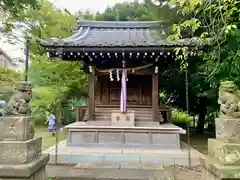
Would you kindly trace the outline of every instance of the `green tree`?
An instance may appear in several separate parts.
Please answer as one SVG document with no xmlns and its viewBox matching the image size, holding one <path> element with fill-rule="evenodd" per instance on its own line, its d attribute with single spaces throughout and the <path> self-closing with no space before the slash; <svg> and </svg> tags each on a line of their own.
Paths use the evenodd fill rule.
<svg viewBox="0 0 240 180">
<path fill-rule="evenodd" d="M 37 8 L 38 2 L 37 0 L 17 0 L 19 1 L 11 0 L 1 0 L 0 3 L 1 1 L 0 5 L 1 11 L 7 13 L 11 13 L 11 15 L 17 15 L 22 11 L 30 7 L 35 8 Z"/>
<path fill-rule="evenodd" d="M 87 20 L 95 20 L 95 14 L 88 10 L 84 11 L 78 11 L 75 15 L 77 18 Z"/>
<path fill-rule="evenodd" d="M 0 69 L 0 99 L 7 100 L 9 99 L 13 91 L 13 86 L 16 82 L 20 80 L 21 74 L 9 69 L 1 68 Z"/>
<path fill-rule="evenodd" d="M 68 37 L 72 35 L 72 31 L 76 25 L 76 16 L 71 14 L 65 10 L 57 9 L 53 4 L 48 1 L 42 1 L 39 9 L 29 9 L 25 11 L 16 19 L 12 19 L 12 23 L 24 24 L 22 26 L 18 26 L 20 30 L 21 30 L 32 37 L 31 46 L 31 65 L 29 75 L 34 86 L 33 90 L 34 94 L 32 103 L 33 105 L 33 114 L 36 116 L 40 116 L 45 108 L 51 108 L 55 109 L 58 104 L 65 101 L 70 97 L 75 96 L 86 96 L 86 87 L 87 83 L 86 76 L 81 69 L 81 64 L 76 62 L 66 62 L 52 59 L 48 59 L 44 54 L 44 49 L 35 41 L 35 37 L 46 39 L 52 37 L 63 38 Z"/>
<path fill-rule="evenodd" d="M 235 81 L 239 85 L 240 70 L 239 51 L 239 31 L 239 11 L 240 1 L 228 0 L 209 1 L 197 0 L 191 1 L 185 0 L 170 0 L 165 2 L 169 4 L 164 7 L 151 5 L 157 11 L 161 13 L 163 8 L 176 9 L 174 18 L 175 16 L 181 17 L 176 21 L 172 21 L 172 32 L 168 39 L 181 39 L 181 38 L 197 36 L 200 38 L 201 42 L 210 44 L 209 48 L 204 48 L 204 52 L 197 61 L 191 61 L 192 57 L 188 57 L 190 52 L 186 49 L 182 49 L 182 51 L 191 64 L 189 64 L 189 87 L 190 95 L 193 94 L 195 98 L 190 97 L 190 99 L 195 101 L 196 103 L 190 101 L 190 107 L 196 107 L 190 111 L 199 115 L 198 130 L 202 133 L 206 117 L 218 111 L 217 96 L 219 81 L 227 79 Z M 159 18 L 163 18 L 163 16 L 159 16 Z"/>
<path fill-rule="evenodd" d="M 145 3 L 140 3 L 140 2 L 136 0 L 132 2 L 116 3 L 113 7 L 109 7 L 102 13 L 97 12 L 96 15 L 96 20 L 113 21 L 119 20 L 122 21 L 132 21 L 136 20 L 145 21 L 154 20 L 154 15 L 150 12 Z"/>
<path fill-rule="evenodd" d="M 12 84 L 16 82 L 18 80 L 19 80 L 20 75 L 21 74 L 10 69 L 2 68 L 0 68 L 0 84 Z"/>
<path fill-rule="evenodd" d="M 40 7 L 39 6 L 38 0 L 0 0 L 0 7 L 1 25 L 2 25 L 1 29 L 1 33 L 4 34 L 7 32 L 9 36 L 9 31 L 12 31 L 13 27 L 14 27 L 12 23 L 10 23 L 10 21 L 12 18 L 16 18 L 20 16 L 21 12 L 22 12 L 30 8 L 36 9 Z"/>
</svg>

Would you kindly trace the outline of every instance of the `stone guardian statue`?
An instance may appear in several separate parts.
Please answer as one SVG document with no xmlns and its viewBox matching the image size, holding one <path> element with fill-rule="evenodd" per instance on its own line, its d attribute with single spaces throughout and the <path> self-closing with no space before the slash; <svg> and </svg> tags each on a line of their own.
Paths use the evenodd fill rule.
<svg viewBox="0 0 240 180">
<path fill-rule="evenodd" d="M 32 88 L 30 83 L 26 82 L 22 82 L 16 85 L 18 86 L 15 87 L 15 91 L 14 93 L 7 104 L 4 111 L 4 116 L 20 116 L 29 115 L 31 111 L 30 104 L 30 103 L 32 96 Z"/>
<path fill-rule="evenodd" d="M 219 95 L 218 102 L 220 105 L 220 116 L 223 116 L 227 118 L 240 118 L 240 92 L 237 86 L 231 81 L 223 81 L 225 82 L 221 82 L 219 89 Z"/>
</svg>

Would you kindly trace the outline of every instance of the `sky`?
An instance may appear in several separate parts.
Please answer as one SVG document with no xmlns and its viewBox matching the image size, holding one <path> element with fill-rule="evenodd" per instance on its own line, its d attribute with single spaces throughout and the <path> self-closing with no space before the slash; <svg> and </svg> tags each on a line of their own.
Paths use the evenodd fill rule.
<svg viewBox="0 0 240 180">
<path fill-rule="evenodd" d="M 131 1 L 129 0 L 50 0 L 59 7 L 63 7 L 68 9 L 71 12 L 75 12 L 78 10 L 90 10 L 94 12 L 98 11 L 103 12 L 107 7 L 108 6 L 112 6 L 115 4 L 120 2 L 121 3 L 127 1 Z"/>
<path fill-rule="evenodd" d="M 60 8 L 64 8 L 68 9 L 71 13 L 73 13 L 79 10 L 84 10 L 82 11 L 89 10 L 93 12 L 99 11 L 102 12 L 106 9 L 107 6 L 112 6 L 116 3 L 120 3 L 128 1 L 133 1 L 131 0 L 49 0 L 52 2 L 58 7 Z M 13 45 L 6 43 L 3 42 L 3 39 L 1 39 L 0 44 L 0 48 L 2 49 L 12 57 L 20 57 L 24 58 L 24 45 L 22 44 Z"/>
</svg>

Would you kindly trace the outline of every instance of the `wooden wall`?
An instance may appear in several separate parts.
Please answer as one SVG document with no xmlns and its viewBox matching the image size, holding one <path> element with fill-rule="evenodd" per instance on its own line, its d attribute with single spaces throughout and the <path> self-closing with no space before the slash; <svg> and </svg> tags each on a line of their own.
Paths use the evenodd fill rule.
<svg viewBox="0 0 240 180">
<path fill-rule="evenodd" d="M 128 76 L 127 87 L 127 103 L 130 105 L 152 105 L 152 75 L 130 75 Z M 96 104 L 99 105 L 120 104 L 121 82 L 114 79 L 114 81 L 110 81 L 109 76 L 110 75 L 98 75 L 96 79 L 95 100 Z"/>
</svg>

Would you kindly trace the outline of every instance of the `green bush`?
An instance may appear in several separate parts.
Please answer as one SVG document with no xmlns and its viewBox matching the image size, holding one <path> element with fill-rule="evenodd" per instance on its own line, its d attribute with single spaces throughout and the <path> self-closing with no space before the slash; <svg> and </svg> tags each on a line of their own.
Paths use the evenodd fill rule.
<svg viewBox="0 0 240 180">
<path fill-rule="evenodd" d="M 88 103 L 87 99 L 82 98 L 80 99 L 72 99 L 68 100 L 66 104 L 62 107 L 62 114 L 63 112 L 61 119 L 62 125 L 66 125 L 72 123 L 76 121 L 76 110 L 73 110 L 72 107 L 74 106 L 83 105 L 87 105 Z M 45 111 L 47 107 L 45 106 L 42 107 L 38 106 L 38 111 L 35 111 L 35 113 L 33 115 L 34 124 L 37 126 L 41 126 L 45 125 L 46 120 Z M 53 114 L 57 116 L 57 114 L 55 108 L 51 108 Z"/>
<path fill-rule="evenodd" d="M 39 116 L 34 116 L 32 117 L 34 122 L 34 125 L 37 126 L 46 126 L 45 121 L 46 123 L 46 117 L 43 115 Z"/>
<path fill-rule="evenodd" d="M 68 124 L 72 123 L 76 121 L 76 115 L 77 111 L 72 109 L 73 106 L 83 105 L 87 105 L 88 103 L 87 99 L 83 98 L 79 99 L 72 99 L 68 100 L 67 107 L 64 108 L 64 121 L 65 119 L 64 123 L 65 125 Z"/>
<path fill-rule="evenodd" d="M 174 110 L 172 116 L 172 123 L 185 129 L 186 129 L 188 123 L 189 123 L 194 119 L 191 117 L 185 112 L 181 110 Z"/>
</svg>

